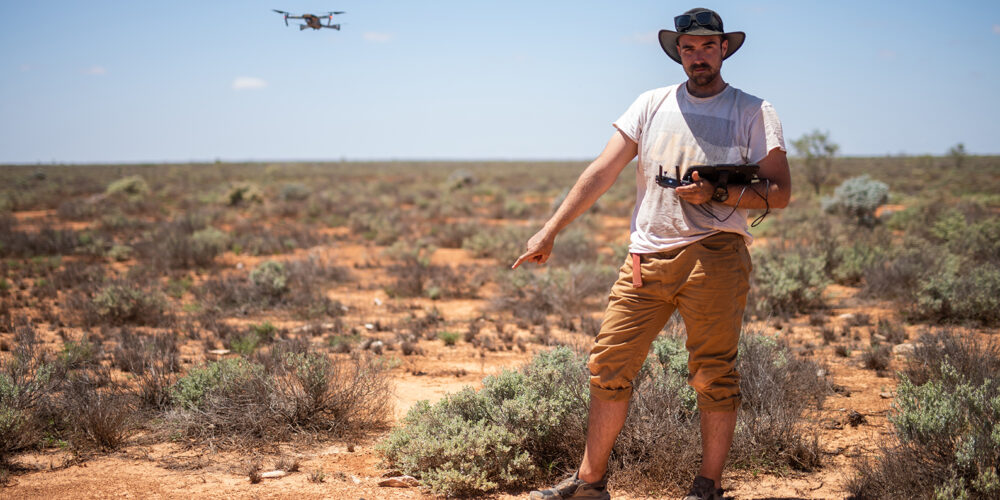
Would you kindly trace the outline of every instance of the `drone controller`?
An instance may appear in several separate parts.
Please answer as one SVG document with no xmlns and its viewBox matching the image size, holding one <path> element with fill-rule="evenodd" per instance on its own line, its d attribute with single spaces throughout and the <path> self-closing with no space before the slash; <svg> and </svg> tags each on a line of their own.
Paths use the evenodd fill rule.
<svg viewBox="0 0 1000 500">
<path fill-rule="evenodd" d="M 676 188 L 694 183 L 692 178 L 693 172 L 698 172 L 699 178 L 711 182 L 714 186 L 725 188 L 728 184 L 748 185 L 760 179 L 756 176 L 760 166 L 756 164 L 717 164 L 713 165 L 698 165 L 689 167 L 682 178 L 679 165 L 675 167 L 675 177 L 664 176 L 662 164 L 659 168 L 659 172 L 655 179 L 657 184 L 665 188 Z"/>
</svg>

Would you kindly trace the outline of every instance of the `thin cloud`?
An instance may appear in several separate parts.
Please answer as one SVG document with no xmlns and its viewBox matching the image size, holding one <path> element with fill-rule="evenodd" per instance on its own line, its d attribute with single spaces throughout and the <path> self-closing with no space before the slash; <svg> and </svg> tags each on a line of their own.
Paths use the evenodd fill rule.
<svg viewBox="0 0 1000 500">
<path fill-rule="evenodd" d="M 646 45 L 650 45 L 658 43 L 658 32 L 647 32 L 645 33 L 636 33 L 623 37 L 622 41 L 629 44 Z"/>
<path fill-rule="evenodd" d="M 995 24 L 992 26 L 992 30 L 994 34 L 996 34 L 1000 35 L 1000 24 Z"/>
<path fill-rule="evenodd" d="M 95 65 L 90 67 L 83 71 L 84 74 L 89 75 L 100 76 L 104 75 L 108 72 L 105 67 L 99 65 Z"/>
<path fill-rule="evenodd" d="M 267 87 L 268 83 L 264 80 L 260 78 L 254 77 L 241 76 L 235 78 L 230 87 L 235 90 L 252 90 L 261 89 Z"/>
<path fill-rule="evenodd" d="M 394 39 L 393 35 L 389 33 L 371 32 L 366 32 L 362 35 L 364 40 L 369 42 L 376 43 L 386 43 L 390 42 Z"/>
</svg>

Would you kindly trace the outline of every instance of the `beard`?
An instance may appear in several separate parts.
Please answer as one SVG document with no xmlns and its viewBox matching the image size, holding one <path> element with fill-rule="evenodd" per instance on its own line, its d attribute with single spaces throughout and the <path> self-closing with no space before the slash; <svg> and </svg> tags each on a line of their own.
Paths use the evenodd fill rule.
<svg viewBox="0 0 1000 500">
<path fill-rule="evenodd" d="M 713 68 L 707 64 L 696 64 L 686 67 L 685 66 L 685 71 L 690 80 L 695 86 L 702 87 L 707 86 L 714 82 L 719 76 L 720 73 L 718 68 Z M 696 73 L 695 70 L 700 70 L 704 69 L 708 71 L 700 71 Z"/>
</svg>

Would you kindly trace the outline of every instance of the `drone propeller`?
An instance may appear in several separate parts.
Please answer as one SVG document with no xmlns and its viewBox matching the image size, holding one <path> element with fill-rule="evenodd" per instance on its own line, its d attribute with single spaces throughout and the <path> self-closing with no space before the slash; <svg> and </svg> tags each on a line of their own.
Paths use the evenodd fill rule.
<svg viewBox="0 0 1000 500">
<path fill-rule="evenodd" d="M 328 11 L 328 16 L 344 14 L 347 11 Z"/>
<path fill-rule="evenodd" d="M 288 21 L 289 13 L 287 12 L 275 9 L 272 9 L 273 11 L 283 15 L 286 26 L 288 26 Z"/>
</svg>

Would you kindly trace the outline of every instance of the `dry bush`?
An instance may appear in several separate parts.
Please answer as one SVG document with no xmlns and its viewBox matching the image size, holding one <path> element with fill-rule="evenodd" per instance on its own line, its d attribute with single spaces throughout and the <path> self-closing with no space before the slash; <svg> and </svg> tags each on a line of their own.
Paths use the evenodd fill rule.
<svg viewBox="0 0 1000 500">
<path fill-rule="evenodd" d="M 277 470 L 281 470 L 290 473 L 299 471 L 300 466 L 300 462 L 298 458 L 293 456 L 281 455 L 275 461 L 274 468 Z"/>
<path fill-rule="evenodd" d="M 805 427 L 804 412 L 811 407 L 819 408 L 831 390 L 828 382 L 819 375 L 820 366 L 810 360 L 795 356 L 785 343 L 760 331 L 745 330 L 741 337 L 736 369 L 741 375 L 740 387 L 743 399 L 739 414 L 739 430 L 735 436 L 729 459 L 733 467 L 754 469 L 758 467 L 771 468 L 789 467 L 807 471 L 819 467 L 820 452 L 818 442 L 804 435 Z"/>
<path fill-rule="evenodd" d="M 425 296 L 432 299 L 449 298 L 473 298 L 478 296 L 479 290 L 486 280 L 486 274 L 475 266 L 465 265 L 455 266 L 431 264 L 430 258 L 436 249 L 423 243 L 412 245 L 402 245 L 398 243 L 385 252 L 393 261 L 388 270 L 395 281 L 385 289 L 390 297 L 416 297 Z"/>
<path fill-rule="evenodd" d="M 53 395 L 63 384 L 63 374 L 51 360 L 46 359 L 33 329 L 30 325 L 17 328 L 13 351 L 8 355 L 0 357 L 0 463 L 6 462 L 10 454 L 36 445 L 46 424 L 43 414 L 51 402 Z"/>
<path fill-rule="evenodd" d="M 109 373 L 82 374 L 71 377 L 59 399 L 60 411 L 76 439 L 74 444 L 80 446 L 84 442 L 88 442 L 106 451 L 114 450 L 120 447 L 131 433 L 137 423 L 134 416 L 135 408 L 132 395 L 115 383 L 106 383 L 110 378 Z"/>
<path fill-rule="evenodd" d="M 180 354 L 177 342 L 177 334 L 170 332 L 156 333 L 144 336 L 129 329 L 121 329 L 116 347 L 112 354 L 112 366 L 134 376 L 140 403 L 146 408 L 157 410 L 166 409 L 170 403 L 169 388 L 180 369 Z"/>
<path fill-rule="evenodd" d="M 532 234 L 530 228 L 519 226 L 504 226 L 500 227 L 484 225 L 475 233 L 465 238 L 461 246 L 477 257 L 483 257 L 496 259 L 499 265 L 506 267 L 514 263 L 524 250 L 525 243 Z"/>
<path fill-rule="evenodd" d="M 904 342 L 908 337 L 904 327 L 901 323 L 884 318 L 878 320 L 875 333 L 884 337 L 886 342 L 891 345 L 896 345 Z"/>
<path fill-rule="evenodd" d="M 301 260 L 284 262 L 266 261 L 260 264 L 246 276 L 231 275 L 207 280 L 194 293 L 201 300 L 208 303 L 211 309 L 230 311 L 237 309 L 245 313 L 278 306 L 294 309 L 299 315 L 312 318 L 321 317 L 336 317 L 344 314 L 340 304 L 329 299 L 324 292 L 324 287 L 349 280 L 349 273 L 345 268 L 333 265 L 324 259 L 311 257 Z"/>
<path fill-rule="evenodd" d="M 1000 342 L 993 340 L 983 342 L 964 336 L 957 331 L 949 328 L 932 333 L 924 333 L 915 344 L 915 351 L 909 358 L 902 372 L 914 385 L 923 385 L 929 381 L 943 378 L 941 360 L 947 360 L 948 364 L 974 384 L 981 384 L 987 379 L 996 377 L 1000 370 Z"/>
<path fill-rule="evenodd" d="M 53 275 L 52 283 L 56 288 L 64 290 L 85 289 L 93 289 L 103 282 L 106 274 L 103 266 L 90 264 L 82 261 L 72 261 L 65 264 L 62 269 Z"/>
<path fill-rule="evenodd" d="M 270 255 L 287 253 L 299 248 L 309 248 L 326 243 L 327 238 L 315 230 L 294 224 L 273 225 L 269 227 L 254 223 L 245 221 L 236 225 L 233 229 L 231 247 L 235 253 L 253 255 Z"/>
<path fill-rule="evenodd" d="M 211 264 L 215 258 L 226 250 L 229 244 L 229 235 L 207 225 L 205 217 L 200 215 L 187 215 L 165 224 L 147 240 L 137 244 L 136 249 L 145 261 L 154 266 L 167 266 L 175 268 L 205 267 Z"/>
<path fill-rule="evenodd" d="M 614 267 L 595 262 L 576 262 L 565 268 L 549 267 L 540 272 L 530 272 L 526 271 L 502 273 L 498 276 L 499 292 L 491 299 L 491 306 L 494 310 L 501 311 L 507 310 L 516 311 L 519 316 L 531 319 L 533 323 L 540 324 L 547 314 L 557 314 L 569 321 L 590 310 L 591 303 L 606 296 L 617 274 Z"/>
<path fill-rule="evenodd" d="M 94 288 L 79 290 L 69 297 L 68 304 L 79 312 L 85 326 L 104 325 L 122 325 L 127 324 L 153 326 L 168 325 L 173 319 L 168 311 L 165 299 L 157 289 L 150 289 L 148 280 L 141 277 L 128 276 L 110 280 L 100 285 L 95 284 Z"/>
<path fill-rule="evenodd" d="M 0 213 L 0 257 L 32 257 L 44 255 L 61 255 L 72 254 L 80 242 L 78 234 L 74 231 L 64 230 L 55 230 L 49 227 L 43 227 L 36 231 L 28 232 L 15 229 L 16 223 L 12 216 Z"/>
<path fill-rule="evenodd" d="M 340 435 L 383 428 L 391 411 L 391 390 L 386 368 L 379 360 L 360 356 L 349 359 L 330 357 L 301 345 L 275 346 L 270 354 L 251 360 L 240 358 L 223 360 L 192 369 L 176 383 L 172 390 L 174 409 L 168 416 L 170 426 L 192 439 L 227 446 L 236 446 L 283 439 L 300 432 L 325 432 Z"/>
<path fill-rule="evenodd" d="M 433 225 L 430 230 L 430 238 L 436 246 L 443 248 L 461 248 L 465 240 L 482 229 L 482 223 L 477 221 L 462 221 L 462 222 L 438 224 Z"/>
<path fill-rule="evenodd" d="M 863 352 L 861 360 L 864 367 L 868 369 L 874 370 L 880 374 L 884 374 L 890 365 L 892 351 L 890 347 L 885 345 L 873 345 Z"/>
</svg>

